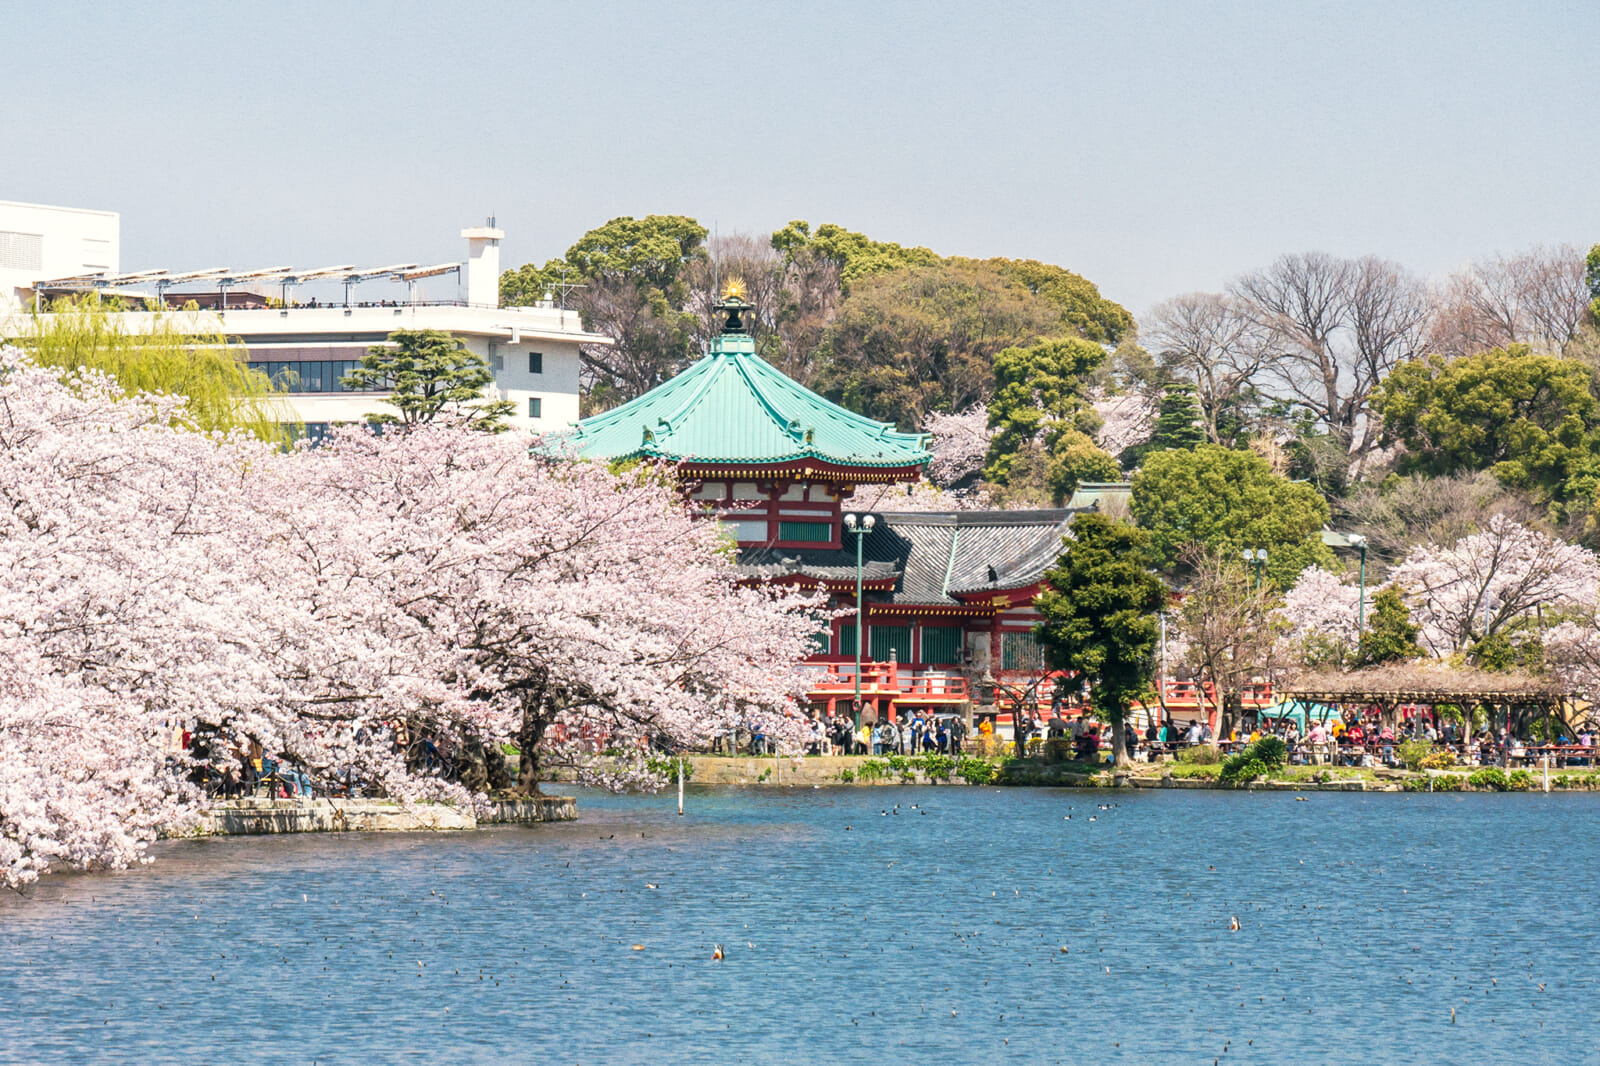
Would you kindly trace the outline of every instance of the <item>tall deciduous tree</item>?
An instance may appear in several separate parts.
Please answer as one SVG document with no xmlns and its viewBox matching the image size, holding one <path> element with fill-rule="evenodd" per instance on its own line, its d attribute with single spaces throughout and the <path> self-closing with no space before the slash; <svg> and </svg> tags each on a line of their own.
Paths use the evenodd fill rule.
<svg viewBox="0 0 1600 1066">
<path fill-rule="evenodd" d="M 385 403 L 398 409 L 399 415 L 372 415 L 368 421 L 375 425 L 401 425 L 411 428 L 445 418 L 459 420 L 480 429 L 496 432 L 506 429 L 505 420 L 515 410 L 512 402 L 484 398 L 494 379 L 486 361 L 447 332 L 432 330 L 402 330 L 389 334 L 389 344 L 373 346 L 343 381 L 349 388 L 390 391 Z"/>
<path fill-rule="evenodd" d="M 1358 463 L 1376 445 L 1377 428 L 1368 411 L 1369 398 L 1394 365 L 1421 355 L 1432 306 L 1426 286 L 1395 264 L 1372 257 L 1350 260 L 1319 253 L 1283 256 L 1266 269 L 1242 277 L 1229 288 L 1260 327 L 1271 332 L 1274 345 L 1263 388 L 1280 401 L 1306 410 Z"/>
<path fill-rule="evenodd" d="M 1191 577 L 1185 588 L 1179 618 L 1189 661 L 1210 684 L 1222 709 L 1219 736 L 1227 736 L 1242 714 L 1243 695 L 1250 682 L 1270 679 L 1277 668 L 1281 638 L 1287 626 L 1279 611 L 1283 601 L 1271 587 L 1257 581 L 1236 558 L 1216 551 L 1190 550 L 1187 561 Z"/>
<path fill-rule="evenodd" d="M 1221 294 L 1193 293 L 1157 304 L 1141 329 L 1141 335 L 1167 372 L 1193 384 L 1207 441 L 1231 447 L 1249 430 L 1258 380 L 1273 352 L 1274 332 L 1237 300 Z"/>
<path fill-rule="evenodd" d="M 1522 345 L 1546 354 L 1563 354 L 1579 333 L 1591 298 L 1585 283 L 1584 254 L 1571 244 L 1552 247 L 1538 247 L 1516 254 L 1479 261 L 1449 279 L 1438 296 L 1438 310 L 1430 334 L 1430 349 L 1448 356 L 1470 355 L 1491 349 Z"/>
<path fill-rule="evenodd" d="M 1083 514 L 1075 518 L 1065 551 L 1055 567 L 1047 572 L 1037 606 L 1044 619 L 1035 630 L 1053 668 L 1071 672 L 1075 683 L 1089 688 L 1091 706 L 1113 729 L 1114 760 L 1118 766 L 1127 764 L 1126 720 L 1134 702 L 1149 691 L 1155 671 L 1155 651 L 1159 636 L 1159 614 L 1165 602 L 1164 585 L 1147 567 L 1148 536 L 1142 531 L 1099 514 Z"/>
<path fill-rule="evenodd" d="M 1193 449 L 1151 453 L 1133 480 L 1130 507 L 1136 522 L 1150 533 L 1152 554 L 1161 568 L 1177 566 L 1184 548 L 1196 544 L 1238 557 L 1244 549 L 1267 549 L 1267 573 L 1279 587 L 1288 587 L 1306 566 L 1332 559 L 1319 533 L 1328 518 L 1328 505 L 1313 488 L 1275 475 L 1267 462 L 1255 454 L 1203 444 Z"/>
</svg>

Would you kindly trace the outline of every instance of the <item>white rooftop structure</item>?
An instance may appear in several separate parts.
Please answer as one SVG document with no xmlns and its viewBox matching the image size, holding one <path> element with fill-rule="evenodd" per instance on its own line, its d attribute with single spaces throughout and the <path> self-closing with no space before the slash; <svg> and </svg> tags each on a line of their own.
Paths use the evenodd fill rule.
<svg viewBox="0 0 1600 1066">
<path fill-rule="evenodd" d="M 492 224 L 462 230 L 469 252 L 466 262 L 426 265 L 408 262 L 363 268 L 348 264 L 303 269 L 287 265 L 237 270 L 223 267 L 184 271 L 161 269 L 120 272 L 116 214 L 0 204 L 0 258 L 7 253 L 5 224 L 31 225 L 38 239 L 19 243 L 21 267 L 4 276 L 10 314 L 26 313 L 36 298 L 95 292 L 112 294 L 178 315 L 182 328 L 198 335 L 221 335 L 246 349 L 250 363 L 289 387 L 289 404 L 314 435 L 333 423 L 362 421 L 370 413 L 393 413 L 379 393 L 349 391 L 340 383 L 362 356 L 397 330 L 439 330 L 452 334 L 489 363 L 495 379 L 491 398 L 513 401 L 515 427 L 539 431 L 560 429 L 579 420 L 579 345 L 611 343 L 609 338 L 584 331 L 578 312 L 553 306 L 499 307 L 499 243 L 504 234 Z M 466 299 L 426 300 L 419 283 L 453 273 L 463 277 Z M 362 300 L 359 287 L 370 282 L 404 283 L 405 298 Z M 342 298 L 297 300 L 297 285 L 329 282 L 342 285 Z M 135 310 L 118 315 L 128 331 L 150 328 L 155 312 Z M 86 251 L 83 255 L 51 259 L 28 251 L 58 246 Z M 112 249 L 110 254 L 87 255 L 89 232 Z M 61 215 L 6 215 L 7 206 Z"/>
</svg>

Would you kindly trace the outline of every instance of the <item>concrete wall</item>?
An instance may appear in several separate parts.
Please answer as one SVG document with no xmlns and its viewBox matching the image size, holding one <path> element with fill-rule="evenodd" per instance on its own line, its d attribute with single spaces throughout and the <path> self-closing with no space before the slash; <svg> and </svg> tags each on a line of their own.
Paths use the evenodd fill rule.
<svg viewBox="0 0 1600 1066">
<path fill-rule="evenodd" d="M 382 831 L 444 831 L 477 829 L 480 819 L 474 811 L 437 804 L 419 804 L 409 808 L 383 800 L 339 800 L 321 799 L 310 801 L 262 799 L 244 799 L 218 803 L 202 813 L 198 827 L 193 831 L 198 835 L 263 835 L 305 832 Z M 525 800 L 492 801 L 490 812 L 480 820 L 484 823 L 513 824 L 576 820 L 576 805 L 571 797 L 537 797 Z"/>
</svg>

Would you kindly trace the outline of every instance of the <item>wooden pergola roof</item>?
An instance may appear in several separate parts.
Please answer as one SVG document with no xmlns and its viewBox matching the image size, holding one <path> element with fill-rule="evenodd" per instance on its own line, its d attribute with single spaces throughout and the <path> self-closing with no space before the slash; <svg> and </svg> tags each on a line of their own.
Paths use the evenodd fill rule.
<svg viewBox="0 0 1600 1066">
<path fill-rule="evenodd" d="M 1463 703 L 1508 705 L 1517 704 L 1557 704 L 1575 695 L 1559 681 L 1516 674 L 1493 673 L 1468 667 L 1451 668 L 1398 664 L 1339 673 L 1328 673 L 1304 676 L 1285 688 L 1290 699 L 1324 703 L 1415 704 Z"/>
</svg>

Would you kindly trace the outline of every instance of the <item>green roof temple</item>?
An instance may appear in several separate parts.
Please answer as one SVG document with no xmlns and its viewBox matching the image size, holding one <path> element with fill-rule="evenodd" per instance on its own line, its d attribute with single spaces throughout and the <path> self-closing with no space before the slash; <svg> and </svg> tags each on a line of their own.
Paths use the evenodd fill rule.
<svg viewBox="0 0 1600 1066">
<path fill-rule="evenodd" d="M 677 463 L 686 477 L 709 477 L 757 472 L 804 477 L 815 481 L 876 482 L 915 480 L 930 459 L 923 434 L 905 433 L 836 405 L 793 381 L 756 354 L 754 340 L 745 330 L 740 316 L 751 310 L 733 286 L 716 308 L 726 318 L 707 355 L 679 375 L 624 405 L 584 420 L 561 441 L 579 457 L 610 460 L 644 458 Z"/>
</svg>

